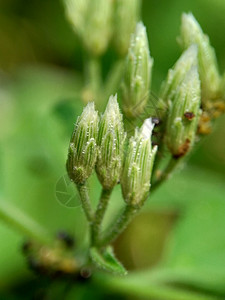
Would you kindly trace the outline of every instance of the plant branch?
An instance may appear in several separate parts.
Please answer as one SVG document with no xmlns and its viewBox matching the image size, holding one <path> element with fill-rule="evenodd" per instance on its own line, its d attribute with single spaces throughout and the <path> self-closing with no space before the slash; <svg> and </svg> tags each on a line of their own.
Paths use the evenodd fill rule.
<svg viewBox="0 0 225 300">
<path fill-rule="evenodd" d="M 101 246 L 105 246 L 111 243 L 122 233 L 134 216 L 139 210 L 140 209 L 129 205 L 126 205 L 122 213 L 118 219 L 110 226 L 109 230 L 106 231 L 106 235 L 100 240 L 98 245 Z"/>
<path fill-rule="evenodd" d="M 85 181 L 85 183 L 78 185 L 77 186 L 78 191 L 80 196 L 82 207 L 86 216 L 87 220 L 92 223 L 94 218 L 94 214 L 91 205 L 88 190 L 87 184 Z"/>
<path fill-rule="evenodd" d="M 95 217 L 92 227 L 92 243 L 93 245 L 98 242 L 99 237 L 101 224 L 103 220 L 108 204 L 112 192 L 112 188 L 111 190 L 108 190 L 102 189 L 102 191 L 100 199 L 96 210 Z"/>
</svg>

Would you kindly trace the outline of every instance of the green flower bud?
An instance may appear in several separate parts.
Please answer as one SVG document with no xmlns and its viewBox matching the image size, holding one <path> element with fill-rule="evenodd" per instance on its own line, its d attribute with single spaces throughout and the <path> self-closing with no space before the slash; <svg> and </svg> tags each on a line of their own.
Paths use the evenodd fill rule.
<svg viewBox="0 0 225 300">
<path fill-rule="evenodd" d="M 123 162 L 124 144 L 126 136 L 123 125 L 122 115 L 120 112 L 117 100 L 117 96 L 111 96 L 108 103 L 105 111 L 100 121 L 99 133 L 98 138 L 98 148 L 99 146 L 98 157 L 96 167 L 96 171 L 99 179 L 104 189 L 109 190 L 113 188 L 117 184 L 120 179 L 122 168 Z"/>
<path fill-rule="evenodd" d="M 84 45 L 91 55 L 97 56 L 102 55 L 105 51 L 108 45 L 109 41 L 111 37 L 112 29 L 112 24 L 113 2 L 112 0 L 64 0 L 66 5 L 66 10 L 67 16 L 69 20 L 72 24 L 75 31 L 80 37 L 82 40 Z"/>
<path fill-rule="evenodd" d="M 131 40 L 130 46 L 126 60 L 124 76 L 121 88 L 122 95 L 123 107 L 125 114 L 129 117 L 136 117 L 142 113 L 146 105 L 148 99 L 151 79 L 151 75 L 153 60 L 150 55 L 148 44 L 148 40 L 145 26 L 141 22 L 137 24 L 135 33 L 132 35 Z"/>
<path fill-rule="evenodd" d="M 149 194 L 150 186 L 150 182 L 153 164 L 157 149 L 156 145 L 152 150 L 151 141 L 151 137 L 152 131 L 154 126 L 150 118 L 144 121 L 144 123 L 140 129 L 136 129 L 134 137 L 131 137 L 129 141 L 128 150 L 124 165 L 123 173 L 121 179 L 122 191 L 124 199 L 127 203 L 127 204 L 137 208 L 141 206 L 144 202 Z"/>
<path fill-rule="evenodd" d="M 176 93 L 177 88 L 183 81 L 187 73 L 191 68 L 193 66 L 197 66 L 198 61 L 197 60 L 197 56 L 198 52 L 197 45 L 191 45 L 181 56 L 175 64 L 173 68 L 168 71 L 167 77 L 165 81 L 163 83 L 161 87 L 160 96 L 166 104 L 167 106 L 173 98 Z"/>
<path fill-rule="evenodd" d="M 213 48 L 210 44 L 208 36 L 204 34 L 200 26 L 194 17 L 191 13 L 187 14 L 183 14 L 182 16 L 181 31 L 180 36 L 178 39 L 179 42 L 184 49 L 188 48 L 192 44 L 197 44 L 198 48 L 199 75 L 200 75 L 202 91 L 202 99 L 203 105 L 207 100 L 211 100 L 219 97 L 218 92 L 220 95 L 220 86 L 221 82 L 220 77 L 218 70 L 217 62 L 215 52 Z"/>
<path fill-rule="evenodd" d="M 68 174 L 71 180 L 78 184 L 82 184 L 91 174 L 95 165 L 97 157 L 97 145 L 98 125 L 99 119 L 97 111 L 95 111 L 94 102 L 87 104 L 83 111 L 82 116 L 78 117 L 71 139 L 68 154 L 67 164 L 66 165 Z"/>
<path fill-rule="evenodd" d="M 168 115 L 166 133 L 165 137 L 166 139 L 167 145 L 174 158 L 179 158 L 185 155 L 191 148 L 193 144 L 196 135 L 196 131 L 198 123 L 198 118 L 200 114 L 200 97 L 201 93 L 200 88 L 200 82 L 198 73 L 197 66 L 192 66 L 186 75 L 182 83 L 178 85 L 173 101 L 170 101 L 169 106 L 169 111 Z"/>
<path fill-rule="evenodd" d="M 134 32 L 136 24 L 139 19 L 141 6 L 141 0 L 116 0 L 115 2 L 115 6 L 114 29 L 114 43 L 119 54 L 122 56 L 126 55 L 129 47 L 131 34 Z"/>
</svg>

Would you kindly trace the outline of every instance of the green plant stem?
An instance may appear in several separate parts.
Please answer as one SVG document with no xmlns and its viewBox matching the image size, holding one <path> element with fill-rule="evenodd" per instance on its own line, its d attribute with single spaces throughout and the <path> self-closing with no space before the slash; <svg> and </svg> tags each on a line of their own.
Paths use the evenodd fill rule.
<svg viewBox="0 0 225 300">
<path fill-rule="evenodd" d="M 151 279 L 146 285 L 146 282 L 137 282 L 138 280 L 132 280 L 128 277 L 123 278 L 108 276 L 109 275 L 96 274 L 93 278 L 94 282 L 104 288 L 108 291 L 110 290 L 114 293 L 118 293 L 123 295 L 137 296 L 138 298 L 145 299 L 168 300 L 214 300 L 218 298 L 212 296 L 204 295 L 199 293 L 186 290 L 181 290 L 181 289 L 156 283 L 157 282 L 151 282 Z"/>
<path fill-rule="evenodd" d="M 106 235 L 99 241 L 98 246 L 105 246 L 113 242 L 127 226 L 134 216 L 139 210 L 140 209 L 129 205 L 126 205 L 122 213 L 118 219 L 110 226 L 109 230 L 106 231 Z"/>
<path fill-rule="evenodd" d="M 99 106 L 101 106 L 101 88 L 102 84 L 101 69 L 99 58 L 92 56 L 87 56 L 85 59 L 86 68 L 85 69 L 85 77 L 87 86 L 86 87 L 87 92 L 88 90 L 87 96 L 87 100 L 85 96 L 85 102 L 91 101 L 95 101 L 95 103 Z"/>
<path fill-rule="evenodd" d="M 163 171 L 159 179 L 155 181 L 152 185 L 151 190 L 151 192 L 156 190 L 164 181 L 166 181 L 171 174 L 177 166 L 180 161 L 180 159 L 176 159 L 171 156 L 171 157 L 166 167 Z"/>
<path fill-rule="evenodd" d="M 92 225 L 92 243 L 93 245 L 96 244 L 99 238 L 101 224 L 103 220 L 108 204 L 112 191 L 112 189 L 108 190 L 102 189 L 102 191 L 100 199 L 96 210 L 95 217 L 94 221 Z"/>
<path fill-rule="evenodd" d="M 108 99 L 108 98 L 112 93 L 116 92 L 119 86 L 120 86 L 120 82 L 123 72 L 124 63 L 124 59 L 119 59 L 121 60 L 117 60 L 116 62 L 109 73 L 109 74 L 106 81 L 105 86 L 104 98 Z"/>
<path fill-rule="evenodd" d="M 91 205 L 88 190 L 87 184 L 85 181 L 85 183 L 78 185 L 77 186 L 78 191 L 80 196 L 82 207 L 86 216 L 87 220 L 91 223 L 92 223 L 94 218 L 94 214 Z"/>
<path fill-rule="evenodd" d="M 0 205 L 0 220 L 4 221 L 5 223 L 23 235 L 28 237 L 29 238 L 39 242 L 42 244 L 52 244 L 53 240 L 50 236 L 45 230 L 44 228 L 43 228 L 30 217 L 8 202 L 4 201 L 1 198 Z"/>
</svg>

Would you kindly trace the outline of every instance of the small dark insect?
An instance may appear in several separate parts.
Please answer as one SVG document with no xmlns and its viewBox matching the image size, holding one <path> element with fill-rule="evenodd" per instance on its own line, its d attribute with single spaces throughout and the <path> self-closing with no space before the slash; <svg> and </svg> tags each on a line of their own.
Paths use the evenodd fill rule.
<svg viewBox="0 0 225 300">
<path fill-rule="evenodd" d="M 195 117 L 195 114 L 192 112 L 186 112 L 185 111 L 184 116 L 186 119 L 191 120 Z"/>
<path fill-rule="evenodd" d="M 152 119 L 152 123 L 156 125 L 155 126 L 159 125 L 160 123 L 160 119 L 156 117 L 153 117 Z"/>
<path fill-rule="evenodd" d="M 61 231 L 57 233 L 57 239 L 63 241 L 66 247 L 71 248 L 73 248 L 75 243 L 74 238 L 70 236 L 67 232 Z"/>
</svg>

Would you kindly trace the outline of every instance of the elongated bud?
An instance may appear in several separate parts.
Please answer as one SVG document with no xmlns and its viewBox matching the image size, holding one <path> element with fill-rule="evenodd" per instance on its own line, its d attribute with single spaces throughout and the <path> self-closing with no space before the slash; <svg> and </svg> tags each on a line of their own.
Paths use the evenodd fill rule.
<svg viewBox="0 0 225 300">
<path fill-rule="evenodd" d="M 124 130 L 122 116 L 120 112 L 117 100 L 117 96 L 111 96 L 108 103 L 105 111 L 101 119 L 100 123 L 98 139 L 98 157 L 96 167 L 96 171 L 99 179 L 104 189 L 109 190 L 113 188 L 117 184 L 120 179 L 123 161 L 124 146 L 124 142 L 126 137 Z"/>
<path fill-rule="evenodd" d="M 154 159 L 157 149 L 156 145 L 152 150 L 151 141 L 151 137 L 152 131 L 154 126 L 150 118 L 145 120 L 144 123 L 140 129 L 136 129 L 134 137 L 131 137 L 129 141 L 128 150 L 125 161 L 123 172 L 121 179 L 122 191 L 124 199 L 127 203 L 127 204 L 135 207 L 139 207 L 143 204 L 147 197 L 149 193 L 150 187 L 150 181 Z"/>
<path fill-rule="evenodd" d="M 177 88 L 176 93 L 174 96 L 173 101 L 170 102 L 167 122 L 166 135 L 166 139 L 167 145 L 174 158 L 179 158 L 185 155 L 191 148 L 193 144 L 195 139 L 198 120 L 200 113 L 200 82 L 198 73 L 197 66 L 193 66 L 186 75 L 183 81 Z"/>
<path fill-rule="evenodd" d="M 118 53 L 122 56 L 126 55 L 129 47 L 131 34 L 134 32 L 136 24 L 139 19 L 141 6 L 141 0 L 115 0 L 115 6 L 114 29 L 114 43 L 116 47 Z"/>
<path fill-rule="evenodd" d="M 143 112 L 145 107 L 148 100 L 151 79 L 151 75 L 153 60 L 150 56 L 147 37 L 146 30 L 145 26 L 141 22 L 137 24 L 135 33 L 132 35 L 131 40 L 130 46 L 126 60 L 124 76 L 123 82 L 121 87 L 123 106 L 124 111 L 127 117 L 136 117 Z"/>
<path fill-rule="evenodd" d="M 177 88 L 183 81 L 187 73 L 193 66 L 197 66 L 198 62 L 197 58 L 198 50 L 197 45 L 193 44 L 184 52 L 175 64 L 172 69 L 169 69 L 166 80 L 163 83 L 161 87 L 160 96 L 166 104 L 167 106 L 169 103 L 173 98 L 176 93 Z"/>
<path fill-rule="evenodd" d="M 182 16 L 181 29 L 180 37 L 178 39 L 179 42 L 184 49 L 188 48 L 192 44 L 197 44 L 198 48 L 199 73 L 201 81 L 202 93 L 202 99 L 203 105 L 209 100 L 217 99 L 220 95 L 220 76 L 218 70 L 217 62 L 215 52 L 213 48 L 210 44 L 208 36 L 204 34 L 199 24 L 191 13 L 187 14 L 184 13 Z"/>
<path fill-rule="evenodd" d="M 98 114 L 95 110 L 93 102 L 87 104 L 83 111 L 82 115 L 78 118 L 71 139 L 68 154 L 67 165 L 67 171 L 70 178 L 73 181 L 77 184 L 82 184 L 91 174 L 94 168 L 96 162 L 97 154 L 97 145 L 98 125 L 99 119 Z"/>
<path fill-rule="evenodd" d="M 112 24 L 113 2 L 112 0 L 64 0 L 66 5 L 66 13 L 69 20 L 72 24 L 75 31 L 80 37 L 82 40 L 84 45 L 90 54 L 97 56 L 102 55 L 105 51 L 108 45 L 112 32 Z"/>
</svg>

